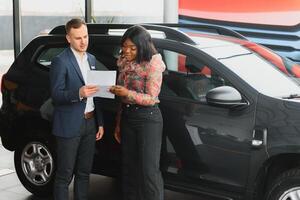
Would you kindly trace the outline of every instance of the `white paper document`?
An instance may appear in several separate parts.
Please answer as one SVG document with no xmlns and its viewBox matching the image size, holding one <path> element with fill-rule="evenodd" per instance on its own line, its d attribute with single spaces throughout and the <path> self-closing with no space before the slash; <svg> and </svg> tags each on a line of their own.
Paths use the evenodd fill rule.
<svg viewBox="0 0 300 200">
<path fill-rule="evenodd" d="M 111 98 L 113 99 L 115 95 L 109 92 L 109 88 L 114 85 L 116 84 L 116 71 L 103 71 L 89 70 L 87 74 L 87 85 L 96 85 L 99 87 L 99 91 L 92 96 L 95 97 L 100 97 L 107 98 Z"/>
</svg>

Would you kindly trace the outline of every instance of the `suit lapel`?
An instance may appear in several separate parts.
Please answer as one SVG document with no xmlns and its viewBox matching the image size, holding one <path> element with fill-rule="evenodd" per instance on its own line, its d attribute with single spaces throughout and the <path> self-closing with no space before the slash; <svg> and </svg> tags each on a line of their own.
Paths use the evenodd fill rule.
<svg viewBox="0 0 300 200">
<path fill-rule="evenodd" d="M 85 82 L 83 78 L 82 74 L 76 59 L 75 56 L 70 48 L 69 48 L 68 52 L 70 60 L 70 61 L 75 69 L 79 77 L 83 84 L 85 84 Z"/>
<path fill-rule="evenodd" d="M 95 64 L 95 60 L 91 57 L 91 55 L 87 53 L 88 57 L 88 61 L 90 69 L 91 70 L 96 70 Z"/>
</svg>

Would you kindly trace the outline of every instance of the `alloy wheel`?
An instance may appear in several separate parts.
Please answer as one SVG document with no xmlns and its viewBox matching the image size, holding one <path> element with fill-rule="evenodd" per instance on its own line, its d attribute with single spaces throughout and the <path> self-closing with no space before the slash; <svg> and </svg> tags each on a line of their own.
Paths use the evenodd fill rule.
<svg viewBox="0 0 300 200">
<path fill-rule="evenodd" d="M 54 169 L 53 157 L 52 156 L 48 148 L 43 144 L 39 142 L 31 142 L 27 144 L 23 150 L 21 157 L 21 163 L 23 172 L 25 176 L 32 184 L 42 186 L 40 185 L 44 185 L 49 181 Z"/>
<path fill-rule="evenodd" d="M 293 188 L 292 188 L 285 192 L 280 196 L 279 200 L 300 200 L 300 187 L 295 187 Z"/>
</svg>

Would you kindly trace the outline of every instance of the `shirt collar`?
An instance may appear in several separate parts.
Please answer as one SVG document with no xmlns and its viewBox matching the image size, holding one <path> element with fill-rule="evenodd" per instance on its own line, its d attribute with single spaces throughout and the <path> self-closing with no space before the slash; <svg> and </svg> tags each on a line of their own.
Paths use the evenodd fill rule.
<svg viewBox="0 0 300 200">
<path fill-rule="evenodd" d="M 83 55 L 83 59 L 81 60 L 81 56 L 80 55 L 76 50 L 71 47 L 70 47 L 75 57 L 78 61 L 85 61 L 87 60 L 87 54 L 85 51 Z"/>
</svg>

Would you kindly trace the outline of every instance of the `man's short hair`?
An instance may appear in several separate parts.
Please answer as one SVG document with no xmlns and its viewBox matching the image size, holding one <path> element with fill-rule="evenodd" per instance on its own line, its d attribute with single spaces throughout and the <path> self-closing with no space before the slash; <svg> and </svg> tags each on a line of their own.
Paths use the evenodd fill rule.
<svg viewBox="0 0 300 200">
<path fill-rule="evenodd" d="M 79 28 L 83 25 L 86 25 L 86 22 L 82 19 L 78 18 L 74 18 L 70 20 L 66 23 L 65 28 L 67 35 L 73 27 L 74 28 L 76 29 Z"/>
</svg>

